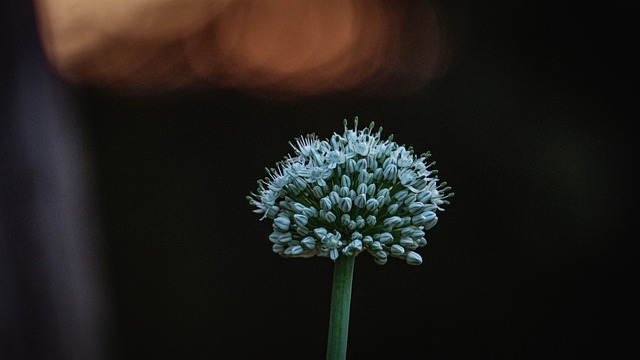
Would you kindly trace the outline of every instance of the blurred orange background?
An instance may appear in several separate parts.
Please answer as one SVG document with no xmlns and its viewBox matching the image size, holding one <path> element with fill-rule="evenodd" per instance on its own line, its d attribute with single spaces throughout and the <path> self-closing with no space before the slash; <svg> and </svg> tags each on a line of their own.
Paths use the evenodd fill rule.
<svg viewBox="0 0 640 360">
<path fill-rule="evenodd" d="M 189 88 L 216 87 L 239 89 L 266 97 L 293 97 L 341 92 L 375 95 L 402 95 L 424 87 L 441 76 L 446 70 L 465 26 L 462 1 L 448 2 L 446 6 L 436 1 L 419 2 L 367 0 L 315 0 L 305 1 L 283 0 L 267 1 L 257 0 L 187 1 L 167 0 L 157 1 L 145 0 L 98 2 L 86 0 L 38 0 L 38 11 L 41 21 L 41 31 L 49 59 L 63 76 L 70 81 L 135 93 Z"/>
</svg>

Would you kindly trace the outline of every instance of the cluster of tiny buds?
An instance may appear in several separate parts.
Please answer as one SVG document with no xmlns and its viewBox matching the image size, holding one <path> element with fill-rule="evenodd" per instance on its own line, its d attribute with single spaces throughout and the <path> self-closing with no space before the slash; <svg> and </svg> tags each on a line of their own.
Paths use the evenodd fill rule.
<svg viewBox="0 0 640 360">
<path fill-rule="evenodd" d="M 422 264 L 422 257 L 414 250 L 427 244 L 426 232 L 438 223 L 437 211 L 441 211 L 453 194 L 444 182 L 439 181 L 436 170 L 431 169 L 435 162 L 427 163 L 429 152 L 416 157 L 412 148 L 395 143 L 391 134 L 387 140 L 381 140 L 382 127 L 374 133 L 374 124 L 359 130 L 356 116 L 353 129 L 349 129 L 345 119 L 343 134 L 334 133 L 330 139 L 320 140 L 313 134 L 296 139 L 292 145 L 294 152 L 271 169 L 266 169 L 268 177 L 258 181 L 258 191 L 247 197 L 251 205 L 257 207 L 254 211 L 273 221 L 273 231 L 269 237 L 274 252 L 285 257 L 328 257 L 335 261 L 340 256 L 355 256 L 364 251 L 372 255 L 376 264 L 384 265 L 390 257 L 403 259 L 410 265 Z"/>
</svg>

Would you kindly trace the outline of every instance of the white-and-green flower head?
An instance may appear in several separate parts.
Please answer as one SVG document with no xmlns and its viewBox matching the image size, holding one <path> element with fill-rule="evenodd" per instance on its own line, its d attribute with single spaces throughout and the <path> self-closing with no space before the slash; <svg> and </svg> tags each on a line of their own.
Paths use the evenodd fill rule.
<svg viewBox="0 0 640 360">
<path fill-rule="evenodd" d="M 335 260 L 340 256 L 355 256 L 364 251 L 371 254 L 377 264 L 384 265 L 389 257 L 404 259 L 410 265 L 422 264 L 422 257 L 414 250 L 426 245 L 425 233 L 438 222 L 437 214 L 453 195 L 445 182 L 438 181 L 437 170 L 430 169 L 435 162 L 427 164 L 429 152 L 416 157 L 413 149 L 393 142 L 393 134 L 386 140 L 381 139 L 382 128 L 373 133 L 374 124 L 359 130 L 357 116 L 352 130 L 344 120 L 344 134 L 334 134 L 330 139 L 320 140 L 313 134 L 295 140 L 294 153 L 278 163 L 275 168 L 267 169 L 268 177 L 258 181 L 258 189 L 248 197 L 251 205 L 258 207 L 254 211 L 273 221 L 273 232 L 269 237 L 274 252 L 286 257 L 302 257 L 323 256 Z"/>
</svg>

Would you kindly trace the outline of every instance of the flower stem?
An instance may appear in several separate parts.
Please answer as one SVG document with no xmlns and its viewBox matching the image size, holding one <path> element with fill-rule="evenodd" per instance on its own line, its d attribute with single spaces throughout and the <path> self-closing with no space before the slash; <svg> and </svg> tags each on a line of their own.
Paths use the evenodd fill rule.
<svg viewBox="0 0 640 360">
<path fill-rule="evenodd" d="M 336 259 L 334 268 L 333 283 L 330 317 L 326 360 L 344 360 L 346 357 L 351 295 L 355 256 L 351 256 L 341 255 Z"/>
</svg>

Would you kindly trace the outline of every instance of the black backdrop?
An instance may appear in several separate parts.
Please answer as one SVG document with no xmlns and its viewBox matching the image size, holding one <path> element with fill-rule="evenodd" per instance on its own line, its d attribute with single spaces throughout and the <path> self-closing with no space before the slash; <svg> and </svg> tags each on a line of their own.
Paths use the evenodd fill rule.
<svg viewBox="0 0 640 360">
<path fill-rule="evenodd" d="M 621 326 L 632 321 L 634 301 L 629 293 L 631 273 L 636 267 L 629 237 L 631 198 L 636 192 L 629 174 L 634 162 L 630 96 L 625 87 L 630 70 L 630 8 L 615 3 L 503 2 L 469 5 L 470 32 L 451 71 L 434 88 L 394 99 L 359 99 L 341 96 L 275 103 L 224 90 L 187 96 L 123 97 L 95 89 L 75 88 L 74 96 L 91 148 L 94 195 L 99 206 L 105 279 L 110 301 L 111 349 L 115 358 L 323 359 L 328 323 L 332 263 L 326 259 L 287 260 L 270 253 L 269 223 L 260 222 L 244 198 L 269 166 L 289 151 L 288 140 L 311 131 L 325 137 L 341 129 L 343 119 L 358 116 L 364 124 L 373 120 L 402 143 L 413 145 L 419 152 L 430 150 L 442 177 L 452 185 L 456 196 L 429 235 L 429 245 L 422 250 L 424 265 L 413 268 L 395 260 L 380 268 L 367 256 L 358 257 L 355 271 L 349 344 L 349 358 L 468 358 L 507 359 L 559 357 L 582 359 L 622 351 L 634 336 Z"/>
</svg>

